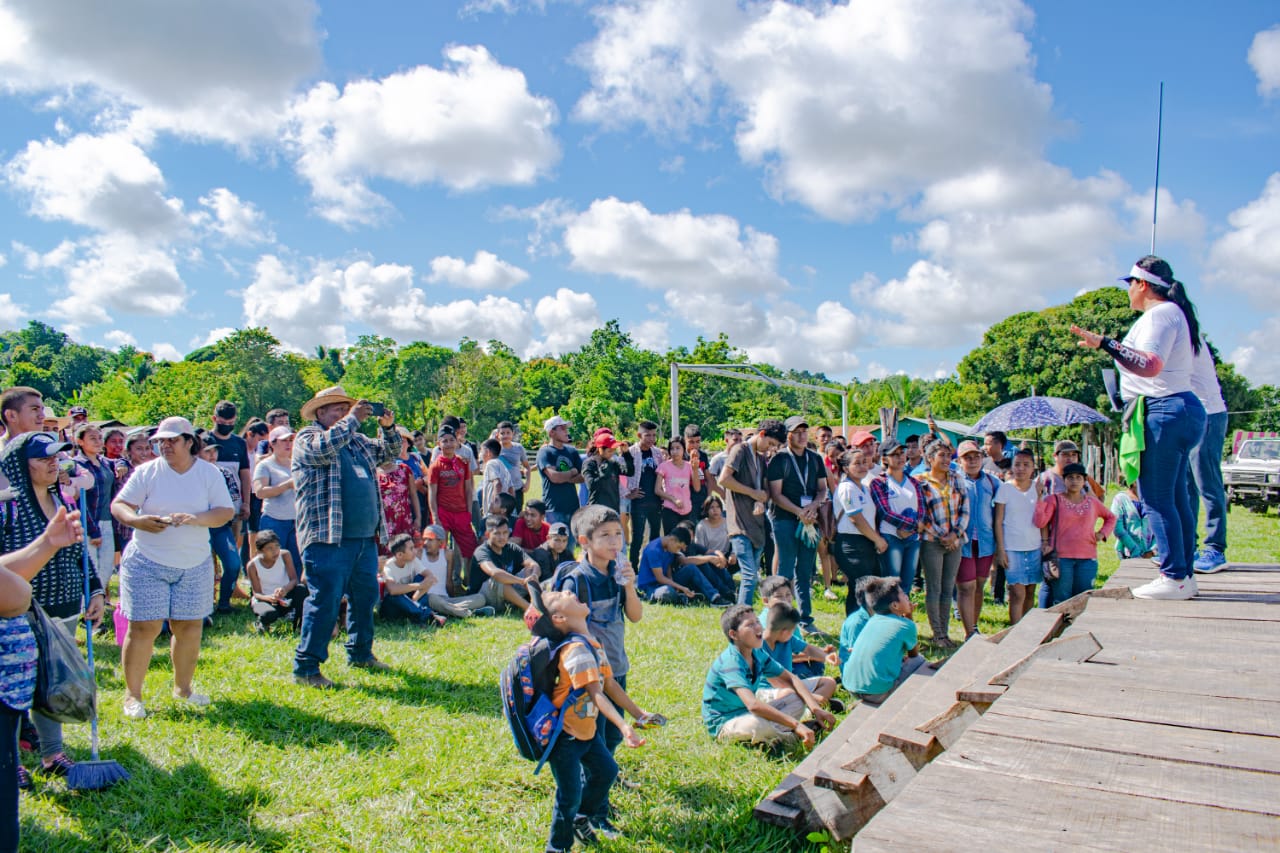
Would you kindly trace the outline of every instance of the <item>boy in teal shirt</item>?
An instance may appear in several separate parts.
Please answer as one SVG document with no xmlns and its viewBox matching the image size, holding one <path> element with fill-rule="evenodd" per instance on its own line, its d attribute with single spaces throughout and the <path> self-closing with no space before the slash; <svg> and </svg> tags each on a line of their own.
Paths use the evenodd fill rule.
<svg viewBox="0 0 1280 853">
<path fill-rule="evenodd" d="M 788 603 L 778 603 L 769 606 L 769 628 L 764 631 L 764 651 L 784 669 L 799 676 L 807 689 L 824 702 L 833 713 L 841 713 L 844 709 L 844 704 L 832 698 L 837 686 L 836 680 L 824 675 L 805 677 L 794 672 L 793 661 L 795 657 L 820 660 L 826 663 L 836 664 L 837 658 L 834 652 L 824 655 L 822 650 L 809 644 L 797 634 L 797 630 L 801 620 L 801 613 Z"/>
<path fill-rule="evenodd" d="M 858 635 L 842 674 L 843 684 L 849 692 L 872 704 L 881 704 L 910 675 L 922 669 L 927 661 L 919 655 L 917 629 L 912 617 L 914 606 L 896 578 L 875 578 L 870 581 L 864 591 L 864 603 L 873 613 Z M 932 669 L 925 669 L 924 674 L 932 674 Z"/>
<path fill-rule="evenodd" d="M 788 746 L 801 742 L 808 748 L 815 743 L 815 730 L 801 720 L 807 707 L 819 727 L 830 728 L 836 720 L 795 675 L 785 670 L 763 650 L 764 631 L 748 604 L 730 606 L 721 616 L 721 627 L 730 643 L 707 672 L 702 699 L 702 716 L 708 732 L 719 741 Z"/>
<path fill-rule="evenodd" d="M 848 615 L 841 628 L 838 645 L 838 662 L 842 673 L 859 634 L 871 617 L 871 612 L 867 606 L 864 597 L 867 585 L 877 577 L 875 575 L 859 577 L 854 588 L 854 601 L 858 604 L 853 613 Z"/>
<path fill-rule="evenodd" d="M 784 576 L 774 574 L 765 578 L 760 587 L 761 596 L 765 605 L 758 616 L 764 632 L 768 633 L 770 629 L 770 608 L 776 604 L 793 605 L 795 599 L 793 582 Z M 802 679 L 823 676 L 828 656 L 837 650 L 833 645 L 821 648 L 805 643 L 801 626 L 794 628 L 794 636 L 798 643 L 803 643 L 808 651 L 798 654 L 789 669 Z"/>
</svg>

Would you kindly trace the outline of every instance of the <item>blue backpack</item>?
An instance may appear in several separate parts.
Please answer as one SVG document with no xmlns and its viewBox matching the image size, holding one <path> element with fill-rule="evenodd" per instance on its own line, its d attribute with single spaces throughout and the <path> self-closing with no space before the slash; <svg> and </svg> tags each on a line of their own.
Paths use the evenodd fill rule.
<svg viewBox="0 0 1280 853">
<path fill-rule="evenodd" d="M 521 645 L 500 676 L 500 689 L 503 713 L 509 725 L 518 752 L 524 759 L 538 762 L 533 773 L 538 774 L 564 727 L 564 708 L 572 708 L 586 689 L 573 687 L 560 708 L 553 706 L 551 695 L 556 684 L 557 672 L 556 659 L 561 650 L 571 642 L 579 642 L 589 649 L 598 662 L 598 657 L 587 638 L 579 634 L 570 634 L 557 643 L 543 637 L 536 637 Z"/>
</svg>

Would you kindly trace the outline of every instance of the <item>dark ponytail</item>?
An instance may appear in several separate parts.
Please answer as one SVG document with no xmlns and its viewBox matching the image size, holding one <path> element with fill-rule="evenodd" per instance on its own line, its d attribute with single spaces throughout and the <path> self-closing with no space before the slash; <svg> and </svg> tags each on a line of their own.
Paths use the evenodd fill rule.
<svg viewBox="0 0 1280 853">
<path fill-rule="evenodd" d="M 1174 277 L 1172 268 L 1165 260 L 1149 254 L 1138 261 L 1137 266 L 1168 283 L 1167 288 L 1148 283 L 1154 292 L 1178 306 L 1184 315 L 1187 323 L 1194 354 L 1198 355 L 1201 348 L 1201 332 L 1195 307 L 1187 295 L 1185 285 Z"/>
</svg>

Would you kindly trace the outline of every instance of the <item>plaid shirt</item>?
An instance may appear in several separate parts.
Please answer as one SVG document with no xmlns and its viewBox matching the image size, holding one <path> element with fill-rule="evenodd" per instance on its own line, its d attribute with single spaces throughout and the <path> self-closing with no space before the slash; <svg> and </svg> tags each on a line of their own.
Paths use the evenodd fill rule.
<svg viewBox="0 0 1280 853">
<path fill-rule="evenodd" d="M 312 543 L 340 544 L 342 539 L 341 450 L 350 443 L 365 459 L 371 476 L 376 475 L 378 464 L 398 458 L 402 441 L 398 431 L 381 429 L 381 440 L 372 440 L 358 432 L 359 423 L 350 413 L 326 431 L 317 423 L 310 424 L 296 434 L 291 464 L 291 473 L 295 483 L 296 530 L 300 552 Z M 382 503 L 379 499 L 377 536 L 380 542 L 386 543 L 386 523 Z"/>
<path fill-rule="evenodd" d="M 927 473 L 918 477 L 917 481 L 922 487 L 926 509 L 926 526 L 924 537 L 926 541 L 939 541 L 952 533 L 957 534 L 961 543 L 968 541 L 966 531 L 968 527 L 970 510 L 967 498 L 967 490 L 959 474 L 949 469 L 946 473 L 946 487 L 950 492 L 945 500 L 938 485 L 931 478 L 931 474 Z"/>
<path fill-rule="evenodd" d="M 890 488 L 887 479 L 889 475 L 885 472 L 878 475 L 871 480 L 869 489 L 880 519 L 901 530 L 909 530 L 914 533 L 917 527 L 917 520 L 926 518 L 926 509 L 923 489 L 917 486 L 916 491 L 917 503 L 915 509 L 917 515 L 913 518 L 893 512 L 891 505 Z M 905 479 L 912 480 L 908 475 Z"/>
</svg>

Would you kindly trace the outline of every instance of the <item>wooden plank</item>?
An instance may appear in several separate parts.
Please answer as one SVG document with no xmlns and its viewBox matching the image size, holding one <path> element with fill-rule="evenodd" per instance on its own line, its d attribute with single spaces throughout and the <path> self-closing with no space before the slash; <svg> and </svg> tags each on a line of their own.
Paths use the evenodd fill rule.
<svg viewBox="0 0 1280 853">
<path fill-rule="evenodd" d="M 1051 610 L 1036 609 L 1029 612 L 1017 623 L 991 638 L 1000 637 L 995 651 L 988 656 L 988 669 L 991 674 L 1002 671 L 1028 656 L 1034 649 L 1060 632 L 1065 622 L 1065 615 Z M 959 701 L 989 704 L 1005 693 L 1006 687 L 990 685 L 988 672 L 976 673 L 973 680 L 957 690 L 957 697 Z"/>
<path fill-rule="evenodd" d="M 973 732 L 969 734 L 951 750 L 936 759 L 940 763 L 1004 774 L 1020 779 L 1054 783 L 1061 782 L 1094 790 L 1280 816 L 1280 775 L 1204 764 L 1190 764 L 1152 756 L 1138 756 L 1074 746 L 1003 737 L 997 734 Z"/>
<path fill-rule="evenodd" d="M 1118 689 L 1115 684 L 1092 678 L 1089 664 L 1037 662 L 1024 672 L 1013 689 L 1000 700 L 1001 708 L 1006 703 L 1093 716 L 1135 720 L 1160 724 L 1276 737 L 1280 737 L 1280 702 L 1265 700 L 1196 695 L 1192 684 L 1174 682 L 1165 689 L 1138 687 Z"/>
<path fill-rule="evenodd" d="M 1174 737 L 1167 726 L 1128 720 L 1073 714 L 1060 711 L 1027 707 L 1001 702 L 971 727 L 971 731 L 1040 742 L 1070 745 L 1139 756 L 1148 756 L 1177 761 L 1246 769 L 1280 775 L 1280 742 L 1273 738 L 1188 728 L 1177 729 Z"/>
<path fill-rule="evenodd" d="M 1194 672 L 1214 669 L 1221 670 L 1221 664 L 1215 666 L 1214 661 L 1223 659 L 1206 655 L 1202 650 L 1183 647 L 1136 648 L 1105 645 L 1089 662 L 1097 664 L 1118 664 L 1149 665 L 1167 669 L 1182 669 L 1189 679 Z M 1275 677 L 1275 660 L 1271 655 L 1276 649 L 1251 646 L 1221 653 L 1231 659 L 1230 670 L 1252 678 L 1263 674 L 1270 679 Z M 1245 654 L 1241 653 L 1250 649 L 1257 651 Z"/>
<path fill-rule="evenodd" d="M 1090 661 L 1088 666 L 1081 669 L 1098 682 L 1112 684 L 1117 690 L 1135 687 L 1166 689 L 1173 685 L 1199 695 L 1280 701 L 1280 678 L 1259 678 L 1251 675 L 1241 676 L 1231 669 L 1222 667 L 1191 670 L 1180 667 L 1127 663 L 1115 664 Z"/>
<path fill-rule="evenodd" d="M 1094 632 L 1101 640 L 1117 634 L 1151 644 L 1175 640 L 1179 645 L 1208 640 L 1280 641 L 1280 623 L 1245 622 L 1227 619 L 1207 619 L 1191 620 L 1160 617 L 1153 614 L 1127 614 L 1122 611 L 1098 610 L 1084 612 L 1073 624 L 1074 629 Z"/>
<path fill-rule="evenodd" d="M 1062 614 L 1069 619 L 1074 619 L 1079 613 L 1083 611 L 1092 599 L 1133 599 L 1131 590 L 1126 587 L 1105 588 L 1088 590 L 1048 609 L 1049 611 Z"/>
<path fill-rule="evenodd" d="M 1100 650 L 1101 646 L 1094 635 L 1083 629 L 1067 637 L 1061 637 L 1036 648 L 1024 659 L 990 678 L 990 684 L 1010 687 L 1022 672 L 1036 661 L 1052 661 L 1077 663 L 1089 660 Z"/>
<path fill-rule="evenodd" d="M 1214 574 L 1196 574 L 1197 587 L 1201 589 L 1227 589 L 1231 590 L 1252 589 L 1267 591 L 1280 587 L 1280 574 L 1265 572 L 1225 572 Z M 1116 585 L 1139 585 L 1153 579 L 1156 573 L 1152 572 L 1117 572 L 1108 582 L 1109 586 L 1112 579 L 1119 581 Z"/>
<path fill-rule="evenodd" d="M 998 773 L 935 763 L 922 772 L 910 786 L 857 834 L 852 847 L 854 853 L 890 853 L 992 848 L 1031 851 L 1087 850 L 1100 851 L 1176 850 L 1180 851 L 1269 850 L 1280 846 L 1280 822 L 1270 816 L 1152 798 L 1099 791 L 1067 784 L 1025 780 Z"/>
<path fill-rule="evenodd" d="M 1171 619 L 1228 619 L 1238 621 L 1261 621 L 1280 622 L 1280 606 L 1273 604 L 1252 604 L 1245 602 L 1222 602 L 1193 599 L 1185 601 L 1156 601 L 1140 599 L 1120 600 L 1094 598 L 1090 603 L 1086 613 L 1111 612 Z"/>
<path fill-rule="evenodd" d="M 943 748 L 932 732 L 922 730 L 921 726 L 942 718 L 950 718 L 953 708 L 958 702 L 956 692 L 973 680 L 988 658 L 998 647 L 979 637 L 972 637 L 921 688 L 917 695 L 880 730 L 879 742 L 902 750 L 917 767 L 922 766 Z"/>
<path fill-rule="evenodd" d="M 797 829 L 801 816 L 800 810 L 782 804 L 767 798 L 759 802 L 753 810 L 753 816 L 762 822 L 788 829 Z"/>
</svg>

